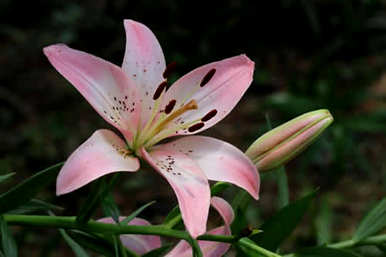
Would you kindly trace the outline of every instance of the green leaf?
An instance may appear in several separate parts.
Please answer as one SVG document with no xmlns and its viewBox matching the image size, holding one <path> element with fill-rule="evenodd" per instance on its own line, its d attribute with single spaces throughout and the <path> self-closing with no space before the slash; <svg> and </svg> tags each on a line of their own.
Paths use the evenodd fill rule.
<svg viewBox="0 0 386 257">
<path fill-rule="evenodd" d="M 70 235 L 75 241 L 84 247 L 85 247 L 95 252 L 107 257 L 114 257 L 114 249 L 112 243 L 107 240 L 101 237 L 94 235 L 87 234 L 83 232 L 73 231 Z"/>
<path fill-rule="evenodd" d="M 25 180 L 19 184 L 8 191 L 0 195 L 0 214 L 1 214 L 14 209 L 25 203 L 29 202 L 33 197 L 45 187 L 55 180 L 59 169 L 57 169 L 63 165 L 63 162 L 54 165 L 40 172 Z"/>
<path fill-rule="evenodd" d="M 16 173 L 12 172 L 14 173 L 10 173 L 3 175 L 0 176 L 0 182 L 1 184 L 4 180 L 5 181 L 14 175 Z"/>
<path fill-rule="evenodd" d="M 222 181 L 218 182 L 211 187 L 211 196 L 215 196 L 218 195 L 223 192 L 223 191 L 229 187 L 230 187 L 231 184 L 227 182 L 220 182 Z"/>
<path fill-rule="evenodd" d="M 1 242 L 2 248 L 4 252 L 4 255 L 8 257 L 16 257 L 18 256 L 16 243 L 12 235 L 9 230 L 6 222 L 3 217 L 4 216 L 0 216 L 0 224 Z"/>
<path fill-rule="evenodd" d="M 275 172 L 276 172 L 276 178 L 278 186 L 278 207 L 281 208 L 285 207 L 289 202 L 289 194 L 288 181 L 286 173 L 284 166 L 280 166 Z"/>
<path fill-rule="evenodd" d="M 260 246 L 272 251 L 275 251 L 286 238 L 291 234 L 303 217 L 306 212 L 310 206 L 315 196 L 317 191 L 314 191 L 306 196 L 288 205 L 280 210 L 272 217 L 263 224 L 260 228 L 263 232 L 250 238 Z"/>
<path fill-rule="evenodd" d="M 365 238 L 374 234 L 386 227 L 386 198 L 384 198 L 376 204 L 376 206 L 372 208 L 362 220 L 359 225 L 352 239 L 353 241 L 358 242 Z"/>
<path fill-rule="evenodd" d="M 115 222 L 118 223 L 119 223 L 120 212 L 118 207 L 115 202 L 111 193 L 110 191 L 103 199 L 102 202 L 102 208 L 104 213 L 106 217 L 112 217 Z"/>
<path fill-rule="evenodd" d="M 18 207 L 18 208 L 8 212 L 6 213 L 13 214 L 23 214 L 35 212 L 39 211 L 56 210 L 61 211 L 65 208 L 59 207 L 61 206 L 54 205 L 38 199 L 31 199 L 29 202 Z"/>
<path fill-rule="evenodd" d="M 331 248 L 325 247 L 315 247 L 313 248 L 309 248 L 303 249 L 295 253 L 294 257 L 358 257 L 360 256 L 349 251 Z"/>
<path fill-rule="evenodd" d="M 127 224 L 136 217 L 144 210 L 148 207 L 156 202 L 157 201 L 153 201 L 151 202 L 150 202 L 142 206 L 136 210 L 120 222 L 120 224 L 125 225 Z"/>
<path fill-rule="evenodd" d="M 239 190 L 239 192 L 236 196 L 232 202 L 232 209 L 234 210 L 235 216 L 234 220 L 231 225 L 231 229 L 234 234 L 239 234 L 248 226 L 248 222 L 246 216 L 246 212 L 250 202 L 252 198 L 249 194 L 249 193 L 243 190 Z"/>
<path fill-rule="evenodd" d="M 163 256 L 171 249 L 173 245 L 171 244 L 169 244 L 161 247 L 148 252 L 145 254 L 141 256 L 143 257 L 156 257 Z"/>
<path fill-rule="evenodd" d="M 116 172 L 108 184 L 105 182 L 105 178 L 102 178 L 92 183 L 92 188 L 90 193 L 82 206 L 76 219 L 78 223 L 87 223 L 104 198 L 110 191 L 113 186 L 114 186 L 118 179 L 120 174 Z"/>
<path fill-rule="evenodd" d="M 5 257 L 5 256 L 0 250 L 0 257 Z"/>
<path fill-rule="evenodd" d="M 248 238 L 241 238 L 237 243 L 236 245 L 237 249 L 243 253 L 243 254 L 239 256 L 256 257 L 281 257 L 280 255 L 276 254 L 265 249 L 257 245 L 251 240 Z"/>
<path fill-rule="evenodd" d="M 84 249 L 75 241 L 68 235 L 64 229 L 59 229 L 60 234 L 61 234 L 66 242 L 71 248 L 74 252 L 77 257 L 88 257 L 88 255 Z"/>
<path fill-rule="evenodd" d="M 327 244 L 331 242 L 331 236 L 332 218 L 333 214 L 326 197 L 321 202 L 319 211 L 315 219 L 315 223 L 316 233 L 318 245 L 320 245 Z"/>
</svg>

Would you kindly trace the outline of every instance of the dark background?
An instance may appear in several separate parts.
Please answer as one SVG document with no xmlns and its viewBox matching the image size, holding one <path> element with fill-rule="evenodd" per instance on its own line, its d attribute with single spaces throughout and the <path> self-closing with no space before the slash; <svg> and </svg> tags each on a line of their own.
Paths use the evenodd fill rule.
<svg viewBox="0 0 386 257">
<path fill-rule="evenodd" d="M 318 220 L 322 214 L 327 216 L 332 233 L 329 240 L 348 239 L 363 214 L 374 202 L 384 196 L 386 181 L 385 149 L 386 145 L 386 72 L 386 2 L 379 0 L 300 0 L 262 1 L 232 0 L 199 2 L 170 0 L 158 1 L 93 0 L 87 1 L 28 1 L 0 0 L 0 173 L 17 172 L 12 181 L 1 186 L 2 191 L 23 179 L 50 165 L 65 160 L 74 149 L 97 129 L 109 127 L 71 85 L 55 71 L 42 53 L 42 48 L 50 44 L 62 42 L 120 65 L 123 58 L 125 39 L 123 19 L 128 18 L 144 23 L 154 32 L 163 48 L 167 62 L 176 61 L 178 65 L 174 79 L 203 64 L 244 53 L 256 63 L 254 81 L 242 100 L 227 118 L 205 133 L 232 143 L 244 150 L 260 135 L 267 130 L 265 115 L 269 115 L 274 126 L 303 113 L 321 108 L 328 108 L 336 120 L 312 147 L 287 166 L 292 201 L 314 188 L 320 187 L 318 203 L 287 245 L 287 249 L 315 244 L 318 239 Z M 123 214 L 128 214 L 136 208 L 154 199 L 158 201 L 142 215 L 158 224 L 176 202 L 171 189 L 161 177 L 149 168 L 135 174 L 125 174 L 115 191 L 115 198 Z M 56 244 L 60 238 L 55 231 L 47 230 L 43 240 L 32 230 L 16 230 L 22 256 L 72 256 L 67 247 L 57 248 Z M 276 183 L 268 178 L 263 182 L 260 202 L 254 202 L 249 215 L 251 224 L 258 225 L 277 209 L 275 204 L 277 192 Z M 53 185 L 38 197 L 66 208 L 60 215 L 75 215 L 89 191 L 88 187 L 56 199 Z"/>
</svg>

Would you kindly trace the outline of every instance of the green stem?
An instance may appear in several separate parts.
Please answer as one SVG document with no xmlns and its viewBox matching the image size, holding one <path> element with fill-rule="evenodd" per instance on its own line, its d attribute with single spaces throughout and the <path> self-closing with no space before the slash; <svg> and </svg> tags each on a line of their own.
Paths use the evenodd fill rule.
<svg viewBox="0 0 386 257">
<path fill-rule="evenodd" d="M 198 237 L 197 236 L 197 240 L 213 241 L 229 243 L 233 243 L 237 241 L 240 237 L 232 235 L 231 236 L 219 235 L 207 234 L 205 234 Z"/>
<path fill-rule="evenodd" d="M 129 226 L 110 224 L 99 222 L 94 221 L 90 221 L 85 224 L 81 224 L 76 222 L 76 217 L 52 216 L 24 215 L 14 215 L 8 214 L 4 215 L 4 219 L 11 225 L 21 225 L 43 227 L 59 228 L 70 229 L 75 229 L 88 232 L 104 233 L 119 234 L 139 234 L 154 235 L 167 236 L 186 240 L 190 239 L 188 233 L 183 231 L 168 229 L 162 226 Z"/>
<path fill-rule="evenodd" d="M 261 256 L 268 257 L 280 257 L 282 256 L 275 253 L 261 247 L 257 245 L 251 240 L 247 238 L 243 238 L 239 240 L 239 245 L 243 247 L 247 248 L 255 252 L 260 254 Z"/>
<path fill-rule="evenodd" d="M 348 240 L 343 241 L 326 245 L 326 247 L 338 249 L 352 248 L 357 246 L 372 245 L 377 245 L 382 244 L 386 242 L 386 234 L 381 234 L 383 235 L 372 236 L 367 238 L 360 241 Z M 293 257 L 296 255 L 292 253 L 291 254 L 287 254 L 282 257 Z"/>
</svg>

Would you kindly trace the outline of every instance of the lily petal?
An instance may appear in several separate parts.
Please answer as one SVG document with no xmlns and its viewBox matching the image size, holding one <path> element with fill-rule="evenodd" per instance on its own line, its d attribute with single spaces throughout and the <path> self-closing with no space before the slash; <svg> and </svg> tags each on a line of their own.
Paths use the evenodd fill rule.
<svg viewBox="0 0 386 257">
<path fill-rule="evenodd" d="M 130 155 L 126 148 L 125 142 L 110 130 L 102 129 L 103 130 L 98 130 L 76 150 L 70 156 L 62 168 L 57 179 L 56 194 L 59 195 L 65 194 L 75 190 L 104 175 L 120 171 L 135 171 L 139 169 L 139 160 L 136 158 Z"/>
<path fill-rule="evenodd" d="M 210 201 L 210 190 L 208 181 L 205 175 L 193 160 L 188 157 L 184 154 L 177 151 L 167 150 L 161 146 L 149 153 L 143 148 L 141 150 L 142 157 L 168 181 L 176 194 L 184 223 L 186 228 L 193 237 L 196 237 L 201 234 L 205 233 Z"/>
<path fill-rule="evenodd" d="M 230 204 L 223 199 L 219 197 L 212 197 L 211 201 L 211 205 L 217 210 L 223 219 L 226 225 L 215 228 L 209 231 L 208 234 L 219 235 L 230 235 L 230 224 L 234 218 L 234 213 Z M 230 248 L 230 244 L 218 242 L 210 241 L 198 241 L 199 245 L 203 253 L 203 257 L 219 257 L 224 255 Z M 185 241 L 181 241 L 164 257 L 192 257 L 192 251 L 190 245 Z"/>
<path fill-rule="evenodd" d="M 193 131 L 183 130 L 178 130 L 176 134 L 195 134 L 212 126 L 221 120 L 233 109 L 249 86 L 252 81 L 254 66 L 254 62 L 244 55 L 234 57 L 225 59 L 221 61 L 211 63 L 200 67 L 192 71 L 176 81 L 166 93 L 165 99 L 176 100 L 176 106 L 183 105 L 191 100 L 195 100 L 198 106 L 197 110 L 187 112 L 168 127 L 177 125 L 186 124 L 191 121 L 200 120 L 211 112 L 215 114 L 210 120 L 203 120 L 204 124 L 202 128 Z M 205 77 L 210 80 L 202 87 L 200 85 L 204 78 Z M 214 71 L 216 72 L 209 74 Z"/>
<path fill-rule="evenodd" d="M 132 79 L 137 83 L 142 103 L 142 121 L 146 122 L 151 113 L 151 109 L 154 104 L 153 96 L 158 86 L 165 80 L 162 75 L 166 68 L 164 55 L 158 40 L 149 28 L 142 24 L 132 20 L 124 20 L 124 24 L 126 33 L 126 47 L 125 54 L 122 66 L 123 71 Z"/>
<path fill-rule="evenodd" d="M 120 236 L 121 241 L 124 246 L 138 254 L 142 255 L 150 251 L 161 247 L 161 241 L 159 236 L 145 235 L 136 235 L 126 234 Z M 146 226 L 151 225 L 148 221 L 141 218 L 135 218 L 129 222 L 128 225 Z M 113 224 L 115 223 L 111 217 L 107 217 L 98 220 L 98 222 Z M 125 217 L 119 217 L 119 220 L 122 221 Z"/>
<path fill-rule="evenodd" d="M 188 137 L 183 137 L 166 144 L 162 145 L 162 148 L 169 151 L 179 152 L 183 153 L 196 162 L 209 180 L 230 182 L 248 191 L 251 196 L 258 200 L 259 194 L 260 178 L 256 168 L 249 158 L 238 149 L 232 145 L 223 141 L 214 138 L 202 136 L 190 136 Z"/>
<path fill-rule="evenodd" d="M 45 47 L 43 51 L 51 63 L 57 70 L 61 74 L 76 87 L 76 88 L 105 120 L 120 130 L 129 142 L 130 141 L 137 127 L 140 111 L 138 107 L 138 97 L 135 83 L 130 79 L 126 75 L 119 67 L 98 57 L 70 48 L 63 44 L 58 44 Z"/>
</svg>

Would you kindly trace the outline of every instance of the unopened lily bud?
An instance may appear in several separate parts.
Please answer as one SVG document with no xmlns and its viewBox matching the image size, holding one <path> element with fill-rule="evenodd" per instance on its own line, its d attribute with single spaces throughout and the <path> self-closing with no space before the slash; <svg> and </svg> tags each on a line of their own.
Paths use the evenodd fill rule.
<svg viewBox="0 0 386 257">
<path fill-rule="evenodd" d="M 325 109 L 323 109 L 306 113 L 279 126 L 269 131 L 260 137 L 250 146 L 246 152 L 246 154 L 253 162 L 257 167 L 260 172 L 274 169 L 284 164 L 292 159 L 314 141 L 322 132 L 326 128 L 332 123 L 333 118 L 330 112 Z"/>
</svg>

